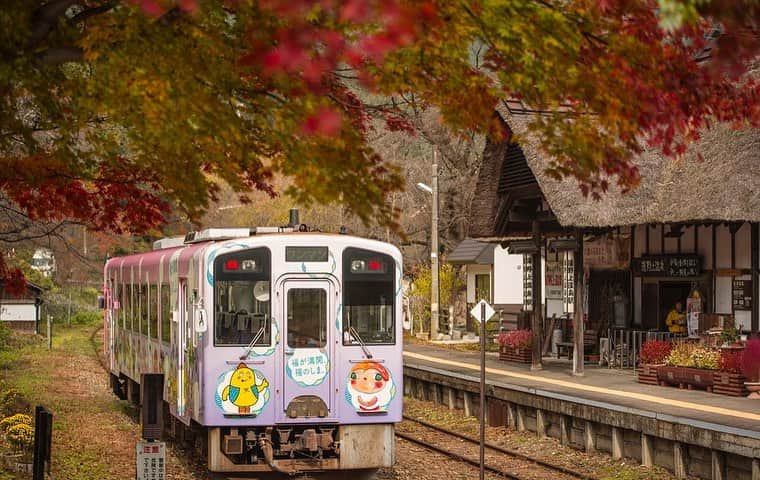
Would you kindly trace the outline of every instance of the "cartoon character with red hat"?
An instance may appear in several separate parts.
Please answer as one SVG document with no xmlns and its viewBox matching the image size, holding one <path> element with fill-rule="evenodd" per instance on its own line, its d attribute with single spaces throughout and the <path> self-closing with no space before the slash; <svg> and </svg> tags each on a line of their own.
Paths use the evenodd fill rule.
<svg viewBox="0 0 760 480">
<path fill-rule="evenodd" d="M 346 390 L 346 398 L 359 413 L 371 413 L 386 412 L 391 401 L 395 395 L 396 389 L 388 370 L 377 362 L 366 361 L 354 365 L 350 372 Z"/>
</svg>

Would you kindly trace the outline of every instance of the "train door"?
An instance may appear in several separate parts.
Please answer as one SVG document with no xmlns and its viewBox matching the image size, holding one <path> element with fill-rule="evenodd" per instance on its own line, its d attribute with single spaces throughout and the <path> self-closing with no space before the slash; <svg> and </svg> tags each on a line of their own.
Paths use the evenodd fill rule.
<svg viewBox="0 0 760 480">
<path fill-rule="evenodd" d="M 185 423 L 189 424 L 189 417 L 187 413 L 187 399 L 188 395 L 185 363 L 187 362 L 188 345 L 186 332 L 188 319 L 187 308 L 187 284 L 185 279 L 180 279 L 178 288 L 177 319 L 176 329 L 177 353 L 177 416 Z"/>
<path fill-rule="evenodd" d="M 278 409 L 281 420 L 294 420 L 303 419 L 311 422 L 335 417 L 331 391 L 332 387 L 330 371 L 333 358 L 334 333 L 329 320 L 333 314 L 335 306 L 335 286 L 327 279 L 290 279 L 283 282 L 281 292 L 284 323 L 283 368 L 282 408 Z"/>
</svg>

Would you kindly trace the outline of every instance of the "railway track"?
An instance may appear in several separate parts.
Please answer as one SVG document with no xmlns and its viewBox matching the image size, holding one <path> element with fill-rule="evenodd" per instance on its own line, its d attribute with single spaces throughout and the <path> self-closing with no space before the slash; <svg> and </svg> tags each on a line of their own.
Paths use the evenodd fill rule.
<svg viewBox="0 0 760 480">
<path fill-rule="evenodd" d="M 566 478 L 571 479 L 596 480 L 596 477 L 539 459 L 530 456 L 523 453 L 508 449 L 486 442 L 486 461 L 484 466 L 485 470 L 500 476 L 514 480 L 522 480 L 544 478 L 551 478 L 557 480 Z M 473 438 L 410 416 L 404 415 L 405 420 L 422 427 L 422 435 L 412 435 L 396 428 L 396 436 L 404 440 L 473 466 L 479 467 L 478 455 L 479 441 Z"/>
</svg>

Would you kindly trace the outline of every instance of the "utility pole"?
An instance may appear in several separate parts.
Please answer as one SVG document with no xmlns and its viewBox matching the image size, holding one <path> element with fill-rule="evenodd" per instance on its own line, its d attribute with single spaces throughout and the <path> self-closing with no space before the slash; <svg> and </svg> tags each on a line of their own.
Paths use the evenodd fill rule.
<svg viewBox="0 0 760 480">
<path fill-rule="evenodd" d="M 438 254 L 439 250 L 438 241 L 438 154 L 435 148 L 433 152 L 432 177 L 432 214 L 431 237 L 431 315 L 430 336 L 431 340 L 435 340 L 439 330 L 439 261 Z"/>
</svg>

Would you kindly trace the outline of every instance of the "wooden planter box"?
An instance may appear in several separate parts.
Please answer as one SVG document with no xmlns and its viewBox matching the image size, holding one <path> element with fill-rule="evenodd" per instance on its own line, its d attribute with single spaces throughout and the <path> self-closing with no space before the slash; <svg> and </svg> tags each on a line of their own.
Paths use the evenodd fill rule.
<svg viewBox="0 0 760 480">
<path fill-rule="evenodd" d="M 713 393 L 716 393 L 731 396 L 745 396 L 749 393 L 744 384 L 746 379 L 742 374 L 722 372 L 715 371 L 713 377 Z"/>
<path fill-rule="evenodd" d="M 499 359 L 503 361 L 512 361 L 522 363 L 531 363 L 532 359 L 532 353 L 531 349 L 527 348 L 510 348 L 500 345 L 499 350 Z"/>
<path fill-rule="evenodd" d="M 661 386 L 668 385 L 674 385 L 680 388 L 688 388 L 689 390 L 697 388 L 706 390 L 710 393 L 713 389 L 713 376 L 715 372 L 711 370 L 684 367 L 662 366 L 657 369 L 657 375 L 658 381 Z"/>
<path fill-rule="evenodd" d="M 657 374 L 658 370 L 662 365 L 646 364 L 640 364 L 637 368 L 637 379 L 638 383 L 646 384 L 651 385 L 659 385 Z"/>
</svg>

